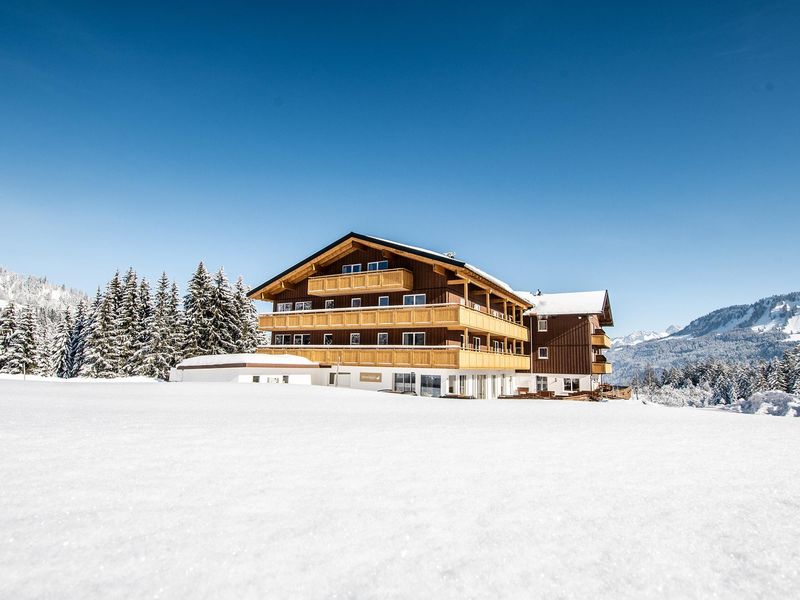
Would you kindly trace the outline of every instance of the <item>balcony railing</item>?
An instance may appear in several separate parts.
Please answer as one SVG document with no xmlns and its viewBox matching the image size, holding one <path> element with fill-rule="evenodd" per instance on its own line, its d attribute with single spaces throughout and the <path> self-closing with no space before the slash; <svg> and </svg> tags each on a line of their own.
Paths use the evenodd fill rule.
<svg viewBox="0 0 800 600">
<path fill-rule="evenodd" d="M 608 362 L 605 356 L 599 354 L 594 356 L 594 359 L 592 363 L 592 374 L 611 374 L 613 370 L 612 367 L 612 363 Z"/>
<path fill-rule="evenodd" d="M 602 348 L 611 348 L 611 339 L 601 330 L 595 330 L 591 337 L 592 346 Z"/>
<path fill-rule="evenodd" d="M 497 337 L 528 341 L 528 329 L 518 324 L 461 304 L 432 304 L 427 305 L 372 307 L 345 309 L 281 312 L 259 315 L 259 329 L 266 331 L 323 330 L 328 331 L 354 329 L 381 329 L 410 327 L 443 328 L 484 332 Z"/>
<path fill-rule="evenodd" d="M 530 370 L 530 357 L 522 354 L 470 350 L 455 346 L 265 346 L 257 349 L 258 353 L 271 354 L 290 354 L 304 357 L 323 365 L 340 365 L 383 367 L 445 368 L 469 370 Z"/>
<path fill-rule="evenodd" d="M 331 296 L 364 293 L 392 292 L 409 291 L 413 289 L 413 273 L 406 269 L 399 268 L 397 269 L 390 269 L 312 277 L 308 278 L 308 294 L 314 296 Z"/>
</svg>

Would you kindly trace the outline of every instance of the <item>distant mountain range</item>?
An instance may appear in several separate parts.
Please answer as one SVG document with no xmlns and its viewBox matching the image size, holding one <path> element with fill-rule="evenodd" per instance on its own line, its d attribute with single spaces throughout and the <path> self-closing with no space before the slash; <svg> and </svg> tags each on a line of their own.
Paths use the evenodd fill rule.
<svg viewBox="0 0 800 600">
<path fill-rule="evenodd" d="M 627 382 L 638 372 L 649 366 L 660 369 L 684 363 L 714 358 L 733 361 L 751 361 L 766 360 L 781 355 L 793 343 L 800 343 L 800 291 L 764 298 L 748 305 L 738 305 L 721 308 L 696 319 L 681 329 L 671 328 L 664 332 L 637 332 L 614 340 L 606 355 L 614 365 L 614 372 L 611 379 L 618 382 Z"/>
<path fill-rule="evenodd" d="M 69 307 L 74 309 L 81 300 L 89 301 L 87 295 L 82 291 L 51 283 L 45 278 L 19 274 L 0 267 L 0 309 L 12 301 L 17 305 L 27 306 L 49 312 L 60 312 Z"/>
</svg>

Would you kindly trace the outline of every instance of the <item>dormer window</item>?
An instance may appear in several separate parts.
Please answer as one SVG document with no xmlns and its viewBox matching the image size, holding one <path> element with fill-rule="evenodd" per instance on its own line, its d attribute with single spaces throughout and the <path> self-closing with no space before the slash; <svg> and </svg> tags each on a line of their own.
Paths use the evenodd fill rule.
<svg viewBox="0 0 800 600">
<path fill-rule="evenodd" d="M 367 262 L 368 271 L 383 270 L 388 269 L 388 260 L 380 260 L 382 261 Z"/>
<path fill-rule="evenodd" d="M 342 266 L 342 273 L 345 274 L 353 273 L 357 273 L 362 271 L 362 264 L 348 264 Z"/>
</svg>

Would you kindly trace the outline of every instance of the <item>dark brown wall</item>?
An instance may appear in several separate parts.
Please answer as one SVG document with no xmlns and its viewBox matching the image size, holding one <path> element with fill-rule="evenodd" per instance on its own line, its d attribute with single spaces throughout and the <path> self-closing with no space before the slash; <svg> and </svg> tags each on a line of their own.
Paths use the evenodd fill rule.
<svg viewBox="0 0 800 600">
<path fill-rule="evenodd" d="M 525 346 L 531 357 L 532 372 L 539 373 L 570 374 L 591 374 L 592 351 L 591 340 L 591 333 L 594 328 L 593 323 L 585 316 L 565 315 L 548 317 L 548 332 L 537 332 L 537 321 L 536 317 L 525 319 L 527 326 L 532 330 L 532 342 Z M 549 347 L 549 360 L 538 360 L 538 348 L 543 346 Z"/>
<path fill-rule="evenodd" d="M 388 260 L 388 269 L 405 268 L 413 273 L 414 290 L 407 292 L 365 294 L 360 293 L 347 296 L 331 296 L 335 308 L 349 308 L 351 298 L 356 297 L 362 298 L 362 306 L 377 306 L 379 297 L 385 295 L 390 297 L 389 301 L 391 305 L 402 305 L 403 295 L 411 293 L 425 293 L 427 304 L 451 302 L 447 284 L 448 276 L 437 274 L 429 264 L 394 255 L 386 259 L 379 250 L 371 249 L 356 250 L 345 257 L 321 268 L 315 276 L 341 274 L 342 265 L 361 263 L 363 271 L 366 271 L 368 262 Z M 312 309 L 325 309 L 325 297 L 309 296 L 307 290 L 307 278 L 297 284 L 293 290 L 286 290 L 276 295 L 275 303 L 282 302 L 312 300 Z"/>
<path fill-rule="evenodd" d="M 350 345 L 350 333 L 361 333 L 360 345 L 376 345 L 378 332 L 385 332 L 389 334 L 389 345 L 402 346 L 402 335 L 404 331 L 426 332 L 426 345 L 445 345 L 452 336 L 448 334 L 455 333 L 443 328 L 410 328 L 408 329 L 388 329 L 384 330 L 374 329 L 352 329 L 326 332 L 322 331 L 310 331 L 292 330 L 289 335 L 308 333 L 311 335 L 311 345 L 322 345 L 324 333 L 333 333 L 333 345 Z M 273 340 L 279 332 L 273 333 Z"/>
</svg>

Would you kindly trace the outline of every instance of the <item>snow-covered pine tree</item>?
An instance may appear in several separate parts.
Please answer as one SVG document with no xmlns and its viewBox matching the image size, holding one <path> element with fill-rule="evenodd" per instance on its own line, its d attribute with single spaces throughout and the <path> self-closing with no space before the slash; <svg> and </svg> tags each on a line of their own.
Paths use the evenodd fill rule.
<svg viewBox="0 0 800 600">
<path fill-rule="evenodd" d="M 778 358 L 773 358 L 769 364 L 769 369 L 767 375 L 767 382 L 769 390 L 774 390 L 785 391 L 786 387 L 786 380 L 782 362 Z"/>
<path fill-rule="evenodd" d="M 86 304 L 82 299 L 77 306 L 76 313 L 69 339 L 69 360 L 70 369 L 66 377 L 68 378 L 77 377 L 84 362 L 84 350 L 86 342 L 86 338 L 88 322 L 88 317 Z"/>
<path fill-rule="evenodd" d="M 212 353 L 214 316 L 213 310 L 214 302 L 214 284 L 202 261 L 189 281 L 187 292 L 184 299 L 184 311 L 186 323 L 186 337 L 184 351 L 184 357 L 192 357 Z"/>
<path fill-rule="evenodd" d="M 241 276 L 237 278 L 234 289 L 234 298 L 236 310 L 236 314 L 239 326 L 239 336 L 236 351 L 240 353 L 250 353 L 256 350 L 258 343 L 258 322 L 257 311 L 253 302 L 247 295 L 248 290 Z"/>
<path fill-rule="evenodd" d="M 148 349 L 151 345 L 153 304 L 149 283 L 146 278 L 142 278 L 138 286 L 136 313 L 133 325 L 133 355 L 128 366 L 125 370 L 126 374 L 131 375 L 141 374 L 142 366 L 146 360 Z"/>
<path fill-rule="evenodd" d="M 165 317 L 166 326 L 168 333 L 168 361 L 171 367 L 176 366 L 179 361 L 184 357 L 184 351 L 187 341 L 187 325 L 184 312 L 182 311 L 179 289 L 174 280 L 171 285 L 167 303 L 167 307 Z"/>
<path fill-rule="evenodd" d="M 132 359 L 136 351 L 137 339 L 140 330 L 139 321 L 140 311 L 139 307 L 138 278 L 133 268 L 129 268 L 123 280 L 121 288 L 121 303 L 116 307 L 114 331 L 114 344 L 116 348 L 116 364 L 115 369 L 118 375 L 131 375 L 134 368 Z"/>
<path fill-rule="evenodd" d="M 209 350 L 210 354 L 224 354 L 236 352 L 238 339 L 240 335 L 240 323 L 233 294 L 222 266 L 215 275 L 212 302 L 212 313 L 211 338 Z"/>
<path fill-rule="evenodd" d="M 80 374 L 84 376 L 99 378 L 112 378 L 118 376 L 115 338 L 116 330 L 115 324 L 116 318 L 114 307 L 115 300 L 113 291 L 109 284 L 106 293 L 101 295 L 99 291 L 95 301 L 92 317 L 87 329 L 86 342 L 84 350 L 84 361 Z"/>
<path fill-rule="evenodd" d="M 785 392 L 796 394 L 800 394 L 800 344 L 794 348 L 786 351 L 782 361 L 782 370 L 784 374 L 785 384 Z"/>
<path fill-rule="evenodd" d="M 136 365 L 136 374 L 148 377 L 166 379 L 168 375 L 170 364 L 169 332 L 166 319 L 169 297 L 168 280 L 164 272 L 158 282 L 153 308 L 149 310 L 144 318 L 145 330 L 140 347 L 134 357 L 134 361 Z M 142 303 L 146 302 L 143 295 Z"/>
<path fill-rule="evenodd" d="M 3 369 L 6 362 L 11 339 L 16 329 L 16 308 L 14 303 L 10 302 L 0 313 L 0 372 L 4 372 Z"/>
<path fill-rule="evenodd" d="M 10 339 L 3 369 L 5 373 L 18 374 L 24 373 L 31 374 L 35 373 L 37 368 L 36 323 L 34 312 L 28 307 L 23 307 L 18 314 L 15 325 L 15 329 Z"/>
<path fill-rule="evenodd" d="M 73 327 L 73 322 L 71 312 L 68 307 L 63 313 L 62 318 L 56 328 L 55 333 L 50 341 L 48 374 L 60 378 L 68 378 L 72 372 L 71 357 L 71 347 L 70 340 Z"/>
</svg>

